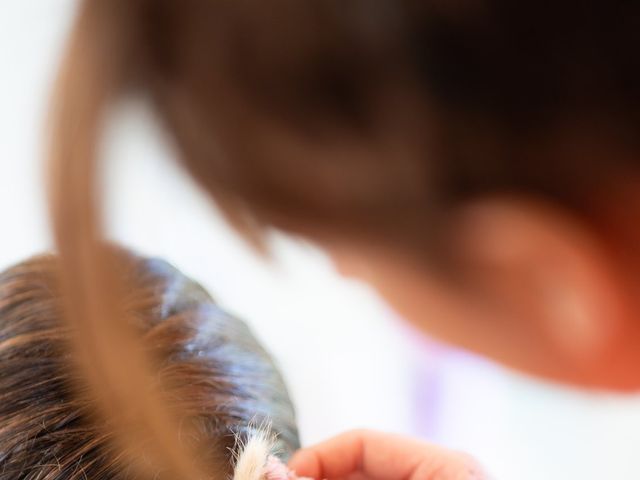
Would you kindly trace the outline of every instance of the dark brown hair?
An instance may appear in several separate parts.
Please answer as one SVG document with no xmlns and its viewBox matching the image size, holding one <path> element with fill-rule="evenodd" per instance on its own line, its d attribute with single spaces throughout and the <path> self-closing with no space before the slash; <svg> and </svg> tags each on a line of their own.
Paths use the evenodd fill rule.
<svg viewBox="0 0 640 480">
<path fill-rule="evenodd" d="M 128 13 L 137 37 L 128 72 L 148 95 L 177 146 L 184 166 L 237 218 L 247 212 L 259 222 L 312 236 L 360 234 L 370 241 L 417 244 L 420 249 L 451 208 L 474 197 L 496 193 L 515 193 L 542 197 L 579 210 L 593 190 L 634 166 L 637 155 L 611 155 L 611 150 L 637 152 L 640 120 L 640 62 L 634 51 L 640 42 L 640 5 L 627 1 L 554 2 L 494 0 L 441 1 L 437 0 L 223 1 L 142 1 L 136 17 Z"/>
<path fill-rule="evenodd" d="M 180 161 L 214 198 L 235 226 L 259 242 L 262 228 L 272 226 L 316 239 L 338 237 L 357 238 L 423 254 L 436 232 L 443 233 L 448 211 L 473 197 L 505 192 L 539 197 L 585 213 L 592 193 L 637 167 L 638 117 L 640 110 L 640 58 L 636 52 L 640 37 L 640 3 L 631 1 L 427 0 L 83 0 L 59 79 L 54 112 L 51 161 L 52 215 L 63 266 L 63 286 L 68 295 L 66 316 L 78 332 L 76 346 L 87 378 L 110 418 L 131 403 L 150 412 L 137 425 L 155 439 L 156 451 L 172 471 L 190 477 L 186 453 L 173 449 L 170 417 L 154 395 L 144 394 L 150 370 L 130 335 L 111 320 L 125 317 L 113 309 L 122 294 L 101 241 L 103 236 L 98 157 L 102 126 L 109 108 L 128 93 L 146 97 L 176 147 Z M 123 371 L 135 396 L 117 386 Z M 112 353 L 115 344 L 126 355 Z"/>
<path fill-rule="evenodd" d="M 227 467 L 214 478 L 230 474 L 237 442 L 244 442 L 267 422 L 277 438 L 276 449 L 284 459 L 298 447 L 298 441 L 293 410 L 283 382 L 270 357 L 256 341 L 245 324 L 221 310 L 200 286 L 163 261 L 119 253 L 121 278 L 128 286 L 124 304 L 142 344 L 155 360 L 155 370 L 163 387 L 162 398 L 176 407 L 182 435 L 175 444 L 187 442 L 198 449 L 203 464 Z M 134 455 L 144 455 L 144 447 L 122 455 L 114 441 L 114 426 L 96 415 L 95 404 L 77 371 L 70 345 L 71 333 L 61 314 L 59 263 L 55 256 L 45 255 L 23 262 L 0 273 L 0 475 L 1 479 L 26 479 L 71 480 L 77 479 L 114 480 L 140 478 L 132 466 Z"/>
</svg>

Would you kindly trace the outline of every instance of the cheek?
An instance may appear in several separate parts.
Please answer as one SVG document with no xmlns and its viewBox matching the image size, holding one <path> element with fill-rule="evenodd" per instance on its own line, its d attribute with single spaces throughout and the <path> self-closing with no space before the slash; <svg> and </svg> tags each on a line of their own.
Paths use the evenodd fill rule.
<svg viewBox="0 0 640 480">
<path fill-rule="evenodd" d="M 484 322 L 477 322 L 478 308 L 473 307 L 465 295 L 436 278 L 388 268 L 374 277 L 370 277 L 370 282 L 385 301 L 408 322 L 426 334 L 454 344 L 474 349 L 476 345 L 472 341 L 479 333 L 484 334 L 488 325 Z"/>
<path fill-rule="evenodd" d="M 522 309 L 516 308 L 518 295 L 513 287 L 506 288 L 501 294 L 510 296 L 508 301 L 498 301 L 486 292 L 475 292 L 473 295 L 433 278 L 413 277 L 387 270 L 385 274 L 370 278 L 370 282 L 393 309 L 409 323 L 426 335 L 481 355 L 507 366 L 538 376 L 577 383 L 578 375 L 574 365 L 567 361 L 537 320 L 535 306 L 524 303 Z"/>
<path fill-rule="evenodd" d="M 533 285 L 509 274 L 514 269 L 476 269 L 463 288 L 458 284 L 450 283 L 413 263 L 388 255 L 350 255 L 338 262 L 344 273 L 370 284 L 379 294 L 403 319 L 425 335 L 481 355 L 507 366 L 536 376 L 579 385 L 602 386 L 611 381 L 611 372 L 598 371 L 585 363 L 579 362 L 563 347 L 545 319 L 544 301 Z"/>
</svg>

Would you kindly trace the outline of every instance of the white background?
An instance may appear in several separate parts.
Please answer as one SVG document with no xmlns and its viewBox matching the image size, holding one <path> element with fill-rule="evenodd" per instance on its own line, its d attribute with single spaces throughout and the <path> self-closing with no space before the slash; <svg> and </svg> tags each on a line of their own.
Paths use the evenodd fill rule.
<svg viewBox="0 0 640 480">
<path fill-rule="evenodd" d="M 114 237 L 145 253 L 163 256 L 205 285 L 226 308 L 246 319 L 280 362 L 296 402 L 304 443 L 313 442 L 352 427 L 370 427 L 425 436 L 471 452 L 487 464 L 497 479 L 560 480 L 640 479 L 640 469 L 636 449 L 640 449 L 640 401 L 636 398 L 578 393 L 538 384 L 470 356 L 419 340 L 394 314 L 365 287 L 337 277 L 326 258 L 307 244 L 281 238 L 275 239 L 276 260 L 269 265 L 256 257 L 222 222 L 207 198 L 193 186 L 175 164 L 147 112 L 141 105 L 129 105 L 119 113 L 107 135 L 105 154 L 108 162 L 110 224 Z M 50 247 L 43 188 L 44 126 L 51 83 L 75 2 L 71 0 L 0 0 L 0 268 Z"/>
</svg>

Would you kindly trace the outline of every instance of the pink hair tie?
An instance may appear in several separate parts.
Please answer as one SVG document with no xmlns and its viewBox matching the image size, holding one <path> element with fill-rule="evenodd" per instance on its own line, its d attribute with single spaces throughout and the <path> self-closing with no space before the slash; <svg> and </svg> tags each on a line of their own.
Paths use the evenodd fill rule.
<svg viewBox="0 0 640 480">
<path fill-rule="evenodd" d="M 296 473 L 288 468 L 287 465 L 278 458 L 272 455 L 270 455 L 265 466 L 265 480 L 313 480 L 308 477 L 298 477 Z"/>
<path fill-rule="evenodd" d="M 272 454 L 274 441 L 273 437 L 267 432 L 263 430 L 253 435 L 245 444 L 239 443 L 238 448 L 235 452 L 235 463 L 233 480 L 312 480 L 311 478 L 305 477 L 298 477 L 295 472 L 289 469 L 286 464 L 277 457 Z"/>
</svg>

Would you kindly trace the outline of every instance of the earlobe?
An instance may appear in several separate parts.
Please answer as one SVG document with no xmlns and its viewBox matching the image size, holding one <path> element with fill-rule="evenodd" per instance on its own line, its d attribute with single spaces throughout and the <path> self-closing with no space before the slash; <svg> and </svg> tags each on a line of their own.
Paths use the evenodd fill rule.
<svg viewBox="0 0 640 480">
<path fill-rule="evenodd" d="M 359 278 L 359 273 L 354 262 L 353 258 L 349 257 L 345 255 L 334 252 L 330 252 L 330 257 L 333 264 L 336 270 L 342 277 L 349 278 Z"/>
<path fill-rule="evenodd" d="M 358 253 L 358 250 L 354 248 L 346 248 L 343 246 L 338 246 L 334 245 L 330 246 L 324 245 L 325 250 L 327 251 L 336 270 L 340 275 L 346 278 L 368 282 L 372 280 L 371 264 L 365 256 Z"/>
<path fill-rule="evenodd" d="M 500 303 L 507 305 L 511 314 L 531 324 L 526 327 L 537 333 L 536 337 L 545 341 L 549 350 L 554 350 L 576 369 L 590 370 L 594 363 L 610 355 L 624 326 L 620 279 L 612 267 L 606 249 L 589 229 L 567 213 L 547 205 L 511 198 L 498 198 L 475 203 L 465 208 L 457 218 L 454 228 L 460 265 L 483 275 L 476 275 L 476 281 L 484 282 L 483 288 Z"/>
</svg>

